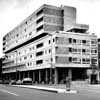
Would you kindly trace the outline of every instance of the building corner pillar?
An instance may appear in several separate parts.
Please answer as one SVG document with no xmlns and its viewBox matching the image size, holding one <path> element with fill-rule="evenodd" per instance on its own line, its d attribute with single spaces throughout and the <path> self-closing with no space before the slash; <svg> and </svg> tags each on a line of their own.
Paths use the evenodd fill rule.
<svg viewBox="0 0 100 100">
<path fill-rule="evenodd" d="M 56 68 L 54 69 L 55 73 L 54 78 L 54 83 L 55 85 L 58 84 L 58 69 Z"/>
</svg>

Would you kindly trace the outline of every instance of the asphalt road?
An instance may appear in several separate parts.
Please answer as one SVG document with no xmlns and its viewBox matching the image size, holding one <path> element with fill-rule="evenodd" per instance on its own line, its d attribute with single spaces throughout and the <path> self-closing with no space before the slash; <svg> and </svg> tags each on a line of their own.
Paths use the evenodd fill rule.
<svg viewBox="0 0 100 100">
<path fill-rule="evenodd" d="M 12 87 L 10 86 L 0 85 L 0 100 L 100 100 L 100 93 L 98 92 L 96 93 L 92 91 L 80 90 L 79 93 L 75 94 L 59 94 L 45 91 L 32 89 L 24 88 Z"/>
</svg>

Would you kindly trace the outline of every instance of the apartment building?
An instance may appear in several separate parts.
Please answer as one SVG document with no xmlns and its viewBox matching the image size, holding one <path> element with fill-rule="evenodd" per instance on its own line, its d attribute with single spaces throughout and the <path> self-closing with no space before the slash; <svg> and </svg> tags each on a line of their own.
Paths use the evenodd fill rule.
<svg viewBox="0 0 100 100">
<path fill-rule="evenodd" d="M 89 35 L 88 30 L 89 26 L 84 24 L 77 24 L 76 21 L 76 8 L 72 7 L 64 6 L 58 7 L 44 4 L 21 23 L 11 31 L 4 36 L 3 41 L 3 51 L 5 54 L 5 59 L 3 62 L 3 74 L 6 80 L 7 79 L 16 79 L 16 80 L 25 78 L 26 77 L 31 77 L 33 81 L 33 82 L 44 83 L 51 83 L 49 82 L 56 83 L 64 83 L 64 81 L 66 77 L 67 76 L 71 77 L 72 80 L 83 79 L 87 78 L 87 74 L 88 70 L 91 70 L 91 58 L 95 59 L 96 66 L 98 64 L 97 57 L 98 57 L 97 52 L 98 52 L 97 37 L 95 34 Z"/>
<path fill-rule="evenodd" d="M 99 72 L 100 73 L 100 37 L 98 40 L 98 68 Z M 100 76 L 100 74 L 99 73 L 99 76 Z"/>
</svg>

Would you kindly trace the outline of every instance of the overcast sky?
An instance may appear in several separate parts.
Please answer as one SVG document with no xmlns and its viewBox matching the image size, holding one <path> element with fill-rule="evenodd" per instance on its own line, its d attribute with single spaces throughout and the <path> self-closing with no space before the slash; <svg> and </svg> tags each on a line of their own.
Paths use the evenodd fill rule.
<svg viewBox="0 0 100 100">
<path fill-rule="evenodd" d="M 57 6 L 65 5 L 72 6 L 77 8 L 77 22 L 83 24 L 89 24 L 90 28 L 89 32 L 95 32 L 99 38 L 100 36 L 100 28 L 99 30 L 100 24 L 100 0 L 0 0 L 0 36 L 1 34 L 0 39 L 0 58 L 2 55 L 2 37 L 16 26 L 21 22 L 33 12 L 39 7 L 43 4 L 49 4 Z"/>
</svg>

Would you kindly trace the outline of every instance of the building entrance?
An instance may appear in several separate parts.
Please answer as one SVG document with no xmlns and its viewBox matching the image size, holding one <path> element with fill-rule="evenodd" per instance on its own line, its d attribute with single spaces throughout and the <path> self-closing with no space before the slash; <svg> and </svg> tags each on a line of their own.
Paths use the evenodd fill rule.
<svg viewBox="0 0 100 100">
<path fill-rule="evenodd" d="M 72 79 L 73 81 L 80 80 L 85 80 L 87 78 L 86 69 L 80 68 L 75 68 L 73 69 L 72 70 Z"/>
</svg>

